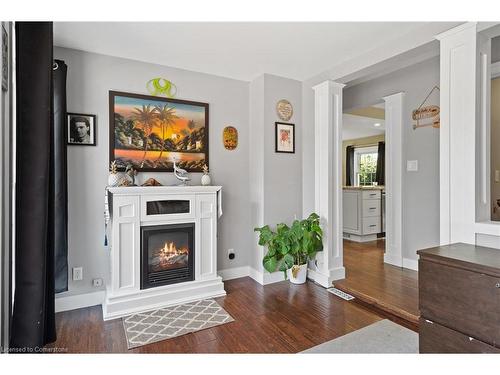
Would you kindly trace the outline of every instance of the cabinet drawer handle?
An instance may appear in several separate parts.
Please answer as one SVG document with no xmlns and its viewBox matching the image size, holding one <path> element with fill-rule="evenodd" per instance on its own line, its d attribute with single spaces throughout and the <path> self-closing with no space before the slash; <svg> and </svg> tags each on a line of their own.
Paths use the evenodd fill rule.
<svg viewBox="0 0 500 375">
<path fill-rule="evenodd" d="M 369 225 L 369 227 L 374 227 L 378 226 L 375 224 L 371 224 L 373 225 Z"/>
<path fill-rule="evenodd" d="M 369 210 L 374 210 L 377 208 L 375 207 L 370 207 Z"/>
<path fill-rule="evenodd" d="M 495 285 L 496 288 L 500 288 L 500 282 L 497 282 Z"/>
</svg>

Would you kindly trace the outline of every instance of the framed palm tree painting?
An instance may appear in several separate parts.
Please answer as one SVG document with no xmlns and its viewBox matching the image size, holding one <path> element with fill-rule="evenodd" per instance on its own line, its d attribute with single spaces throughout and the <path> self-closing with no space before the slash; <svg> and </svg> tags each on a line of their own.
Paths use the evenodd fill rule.
<svg viewBox="0 0 500 375">
<path fill-rule="evenodd" d="M 175 159 L 178 166 L 190 172 L 202 172 L 204 164 L 209 165 L 208 156 L 208 117 L 209 105 L 205 103 L 151 96 L 121 92 L 109 91 L 110 120 L 110 161 L 116 161 L 119 169 L 124 170 L 127 164 L 132 164 L 137 171 L 150 171 L 169 172 L 173 171 L 173 160 Z"/>
</svg>

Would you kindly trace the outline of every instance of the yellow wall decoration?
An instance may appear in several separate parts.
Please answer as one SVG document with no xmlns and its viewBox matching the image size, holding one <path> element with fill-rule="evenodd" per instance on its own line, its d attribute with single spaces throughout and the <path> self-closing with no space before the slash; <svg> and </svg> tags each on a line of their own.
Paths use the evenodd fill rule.
<svg viewBox="0 0 500 375">
<path fill-rule="evenodd" d="M 170 81 L 160 77 L 154 78 L 148 81 L 146 85 L 147 89 L 150 94 L 154 96 L 163 95 L 169 98 L 174 98 L 177 92 L 177 87 Z"/>
<path fill-rule="evenodd" d="M 223 129 L 223 142 L 225 149 L 229 150 L 233 150 L 237 148 L 238 142 L 238 132 L 236 128 L 232 126 L 228 126 Z"/>
</svg>

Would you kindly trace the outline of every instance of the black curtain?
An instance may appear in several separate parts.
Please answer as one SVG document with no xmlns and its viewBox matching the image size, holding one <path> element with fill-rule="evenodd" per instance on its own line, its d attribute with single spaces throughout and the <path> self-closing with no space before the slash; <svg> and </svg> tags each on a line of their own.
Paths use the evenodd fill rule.
<svg viewBox="0 0 500 375">
<path fill-rule="evenodd" d="M 379 142 L 378 145 L 378 154 L 376 172 L 376 181 L 378 185 L 383 186 L 385 185 L 385 142 Z"/>
<path fill-rule="evenodd" d="M 56 150 L 53 141 L 55 135 L 53 125 L 53 38 L 51 22 L 16 22 L 16 99 L 17 132 L 16 147 L 16 173 L 15 290 L 11 332 L 11 348 L 31 348 L 40 347 L 55 340 L 55 282 L 54 271 L 55 265 L 54 250 L 56 242 L 55 218 L 59 213 L 54 210 L 61 208 L 53 201 L 59 189 L 55 187 L 56 176 L 62 177 L 55 171 L 54 154 Z"/>
<path fill-rule="evenodd" d="M 66 87 L 67 65 L 61 60 L 55 60 L 53 66 L 53 137 L 52 135 L 53 146 L 51 149 L 52 164 L 51 173 L 51 195 L 50 200 L 52 207 L 50 212 L 51 216 L 50 221 L 54 223 L 53 228 L 53 241 L 55 260 L 55 292 L 60 293 L 68 290 L 68 261 L 67 257 L 68 249 L 68 237 L 67 222 L 68 217 L 67 208 L 67 152 L 66 141 L 67 137 L 66 114 Z"/>
<path fill-rule="evenodd" d="M 346 171 L 345 169 L 346 177 L 346 186 L 353 186 L 354 184 L 354 147 L 352 146 L 347 146 L 346 149 Z"/>
</svg>

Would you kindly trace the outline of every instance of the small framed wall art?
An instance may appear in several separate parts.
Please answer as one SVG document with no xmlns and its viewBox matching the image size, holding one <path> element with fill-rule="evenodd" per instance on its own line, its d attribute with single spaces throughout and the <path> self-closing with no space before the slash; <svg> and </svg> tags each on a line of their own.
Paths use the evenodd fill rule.
<svg viewBox="0 0 500 375">
<path fill-rule="evenodd" d="M 67 145 L 77 145 L 96 146 L 96 115 L 88 114 L 71 113 L 67 113 L 67 127 L 68 125 L 67 134 Z"/>
<path fill-rule="evenodd" d="M 280 153 L 295 153 L 295 143 L 294 124 L 277 122 L 275 124 L 275 152 Z"/>
</svg>

